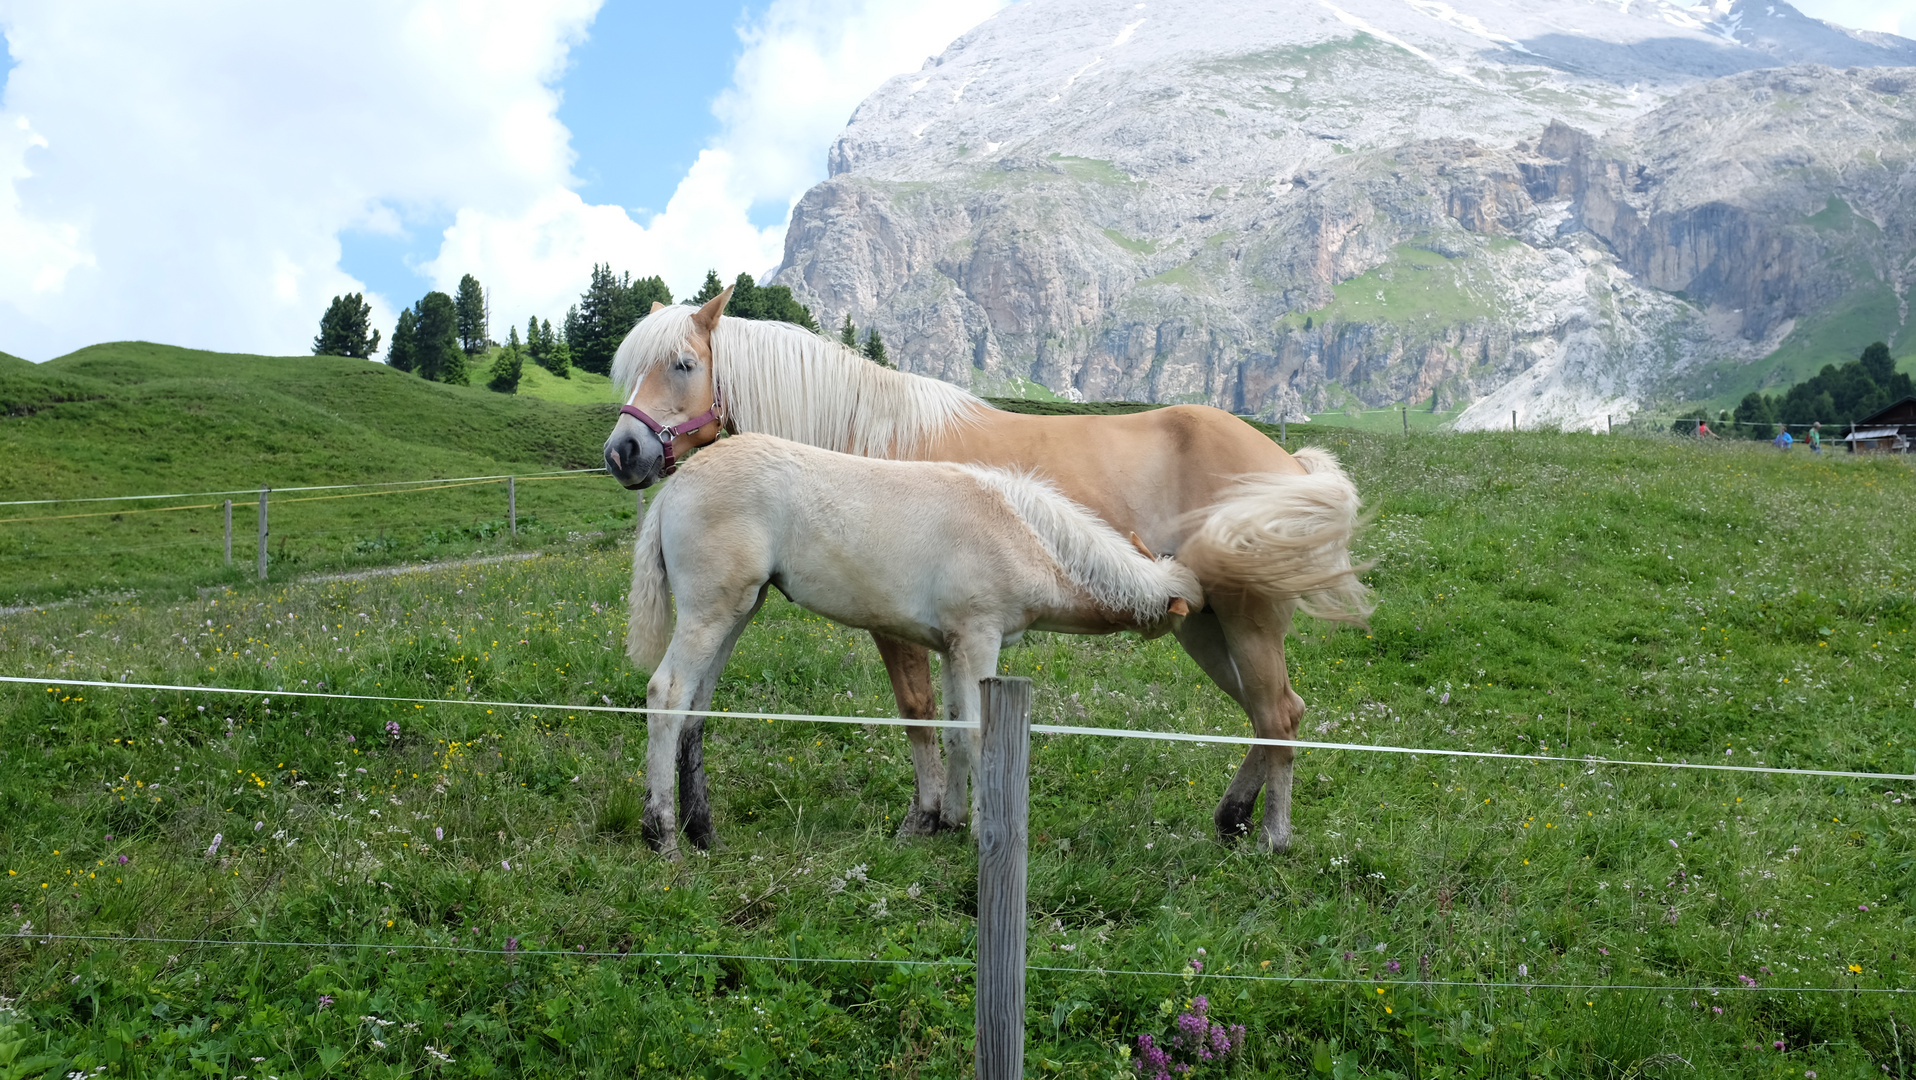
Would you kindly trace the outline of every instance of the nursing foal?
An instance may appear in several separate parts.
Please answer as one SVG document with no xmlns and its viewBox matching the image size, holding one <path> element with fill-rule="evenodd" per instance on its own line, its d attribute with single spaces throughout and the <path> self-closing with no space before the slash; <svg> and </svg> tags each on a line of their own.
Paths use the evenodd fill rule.
<svg viewBox="0 0 1916 1080">
<path fill-rule="evenodd" d="M 1204 601 L 1194 573 L 1173 558 L 1157 559 L 1042 481 L 1007 470 L 951 463 L 880 460 L 837 453 L 762 434 L 720 440 L 687 463 L 654 501 L 638 539 L 634 562 L 628 651 L 635 665 L 652 670 L 646 702 L 651 709 L 704 711 L 736 642 L 773 585 L 793 601 L 829 619 L 942 653 L 946 719 L 974 726 L 979 720 L 979 680 L 995 673 L 1001 646 L 1031 628 L 1078 634 L 1167 631 Z M 670 857 L 677 857 L 673 791 L 678 786 L 687 838 L 708 849 L 716 838 L 703 786 L 691 781 L 702 765 L 702 719 L 667 711 L 649 716 L 644 836 Z M 965 821 L 974 746 L 971 730 L 945 729 L 946 785 L 939 811 L 947 828 Z"/>
</svg>

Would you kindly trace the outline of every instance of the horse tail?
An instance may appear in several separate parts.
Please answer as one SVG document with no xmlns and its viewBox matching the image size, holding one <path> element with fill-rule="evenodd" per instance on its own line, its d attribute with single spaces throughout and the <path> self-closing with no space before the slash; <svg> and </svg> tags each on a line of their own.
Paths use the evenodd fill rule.
<svg viewBox="0 0 1916 1080">
<path fill-rule="evenodd" d="M 1303 612 L 1330 620 L 1363 624 L 1375 605 L 1359 576 L 1369 565 L 1352 563 L 1349 548 L 1362 524 L 1359 494 L 1331 452 L 1307 447 L 1294 455 L 1304 474 L 1263 474 L 1241 478 L 1218 503 L 1190 515 L 1191 530 L 1176 554 L 1177 560 L 1194 570 L 1210 593 L 1241 591 L 1270 604 L 1295 603 Z"/>
<path fill-rule="evenodd" d="M 662 546 L 662 523 L 666 515 L 663 496 L 655 503 L 640 529 L 634 552 L 632 584 L 629 593 L 630 615 L 626 653 L 636 667 L 649 671 L 654 670 L 666 651 L 673 631 L 673 616 L 670 587 Z"/>
</svg>

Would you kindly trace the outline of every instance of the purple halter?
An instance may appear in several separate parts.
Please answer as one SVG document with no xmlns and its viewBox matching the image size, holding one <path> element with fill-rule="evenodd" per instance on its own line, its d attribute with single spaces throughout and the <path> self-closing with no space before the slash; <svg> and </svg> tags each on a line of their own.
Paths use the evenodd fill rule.
<svg viewBox="0 0 1916 1080">
<path fill-rule="evenodd" d="M 677 470 L 677 462 L 673 443 L 677 437 L 695 432 L 711 423 L 724 419 L 721 387 L 714 372 L 713 381 L 713 406 L 697 416 L 672 426 L 662 425 L 642 410 L 629 403 L 622 405 L 619 411 L 636 419 L 650 430 L 660 441 L 663 449 L 664 465 L 659 476 L 668 477 Z"/>
</svg>

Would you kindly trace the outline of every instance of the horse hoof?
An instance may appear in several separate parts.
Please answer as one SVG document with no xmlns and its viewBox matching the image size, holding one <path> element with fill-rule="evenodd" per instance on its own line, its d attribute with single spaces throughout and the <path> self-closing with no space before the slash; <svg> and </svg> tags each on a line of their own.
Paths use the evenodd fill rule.
<svg viewBox="0 0 1916 1080">
<path fill-rule="evenodd" d="M 1260 838 L 1259 846 L 1261 850 L 1276 855 L 1282 855 L 1288 853 L 1291 845 L 1291 837 L 1287 835 L 1274 836 L 1267 834 Z"/>
<path fill-rule="evenodd" d="M 913 809 L 905 815 L 898 829 L 896 836 L 900 840 L 933 835 L 939 831 L 939 817 L 936 812 Z"/>
</svg>

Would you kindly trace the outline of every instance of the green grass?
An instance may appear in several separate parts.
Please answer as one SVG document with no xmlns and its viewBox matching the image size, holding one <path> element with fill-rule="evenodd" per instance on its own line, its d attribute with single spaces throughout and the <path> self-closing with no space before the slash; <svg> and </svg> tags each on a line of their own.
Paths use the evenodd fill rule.
<svg viewBox="0 0 1916 1080">
<path fill-rule="evenodd" d="M 354 944 L 368 948 L 0 941 L 0 984 L 29 1074 L 383 1076 L 432 1071 L 428 1046 L 454 1059 L 445 1076 L 958 1076 L 970 1070 L 970 972 L 896 964 L 971 955 L 976 855 L 965 836 L 899 844 L 889 837 L 911 782 L 901 734 L 880 727 L 713 721 L 707 747 L 722 848 L 674 867 L 650 855 L 632 834 L 644 738 L 637 720 L 575 711 L 287 700 L 277 688 L 544 702 L 640 702 L 645 678 L 620 658 L 628 556 L 609 545 L 523 562 L 355 581 L 234 588 L 185 602 L 103 601 L 0 620 L 0 656 L 46 683 L 0 691 L 0 904 L 33 932 Z M 1916 907 L 1911 784 L 1316 751 L 1299 758 L 1295 851 L 1273 858 L 1213 841 L 1209 814 L 1240 754 L 1217 745 L 1039 736 L 1032 752 L 1030 957 L 1029 997 L 1028 1072 L 1069 1077 L 1131 1076 L 1119 1053 L 1197 993 L 1250 1036 L 1244 1059 L 1202 1076 L 1336 1076 L 1853 1077 L 1895 1075 L 1910 1035 L 1901 1001 L 1856 993 L 1793 994 L 1777 987 L 1909 987 Z M 1888 771 L 1916 766 L 1910 470 L 1899 462 L 1776 454 L 1761 446 L 1532 433 L 1413 438 L 1317 431 L 1345 459 L 1376 513 L 1362 546 L 1381 605 L 1368 632 L 1303 625 L 1289 652 L 1309 737 L 1411 746 Z M 1034 678 L 1039 721 L 1226 734 L 1246 731 L 1242 716 L 1169 641 L 1036 635 L 1005 654 L 1005 671 Z M 743 639 L 717 690 L 724 709 L 891 715 L 889 687 L 869 641 L 774 600 Z M 259 687 L 258 698 L 71 689 L 60 679 L 99 676 Z M 1243 982 L 1091 970 L 1185 971 L 1202 948 L 1206 975 L 1304 976 L 1350 982 Z M 1650 985 L 1649 991 L 1418 986 L 1431 980 Z M 505 955 L 509 937 L 526 949 L 669 953 L 628 959 Z M 715 953 L 847 958 L 840 966 L 718 958 Z M 468 954 L 390 950 L 456 941 Z"/>
<path fill-rule="evenodd" d="M 547 401 L 579 405 L 618 404 L 618 394 L 609 377 L 575 368 L 570 369 L 568 377 L 560 378 L 532 363 L 523 365 L 521 381 L 517 389 L 518 395 Z"/>
<path fill-rule="evenodd" d="M 377 364 L 347 359 L 216 354 L 136 342 L 94 346 L 37 366 L 0 364 L 0 501 L 219 490 L 539 472 L 596 465 L 615 406 L 566 404 L 431 383 Z M 40 600 L 87 590 L 202 586 L 234 582 L 252 571 L 257 524 L 251 495 L 234 497 L 236 570 L 223 567 L 220 496 L 155 502 L 0 507 L 0 583 L 0 603 Z M 271 514 L 273 574 L 510 550 L 503 484 L 486 484 L 414 494 L 337 498 L 345 492 L 284 493 Z M 520 546 L 550 542 L 632 521 L 632 497 L 601 477 L 519 484 Z"/>
<path fill-rule="evenodd" d="M 1106 229 L 1102 231 L 1106 237 L 1119 246 L 1133 253 L 1147 256 L 1155 253 L 1159 245 L 1158 241 L 1146 239 L 1137 239 L 1131 238 L 1114 229 Z"/>
</svg>

